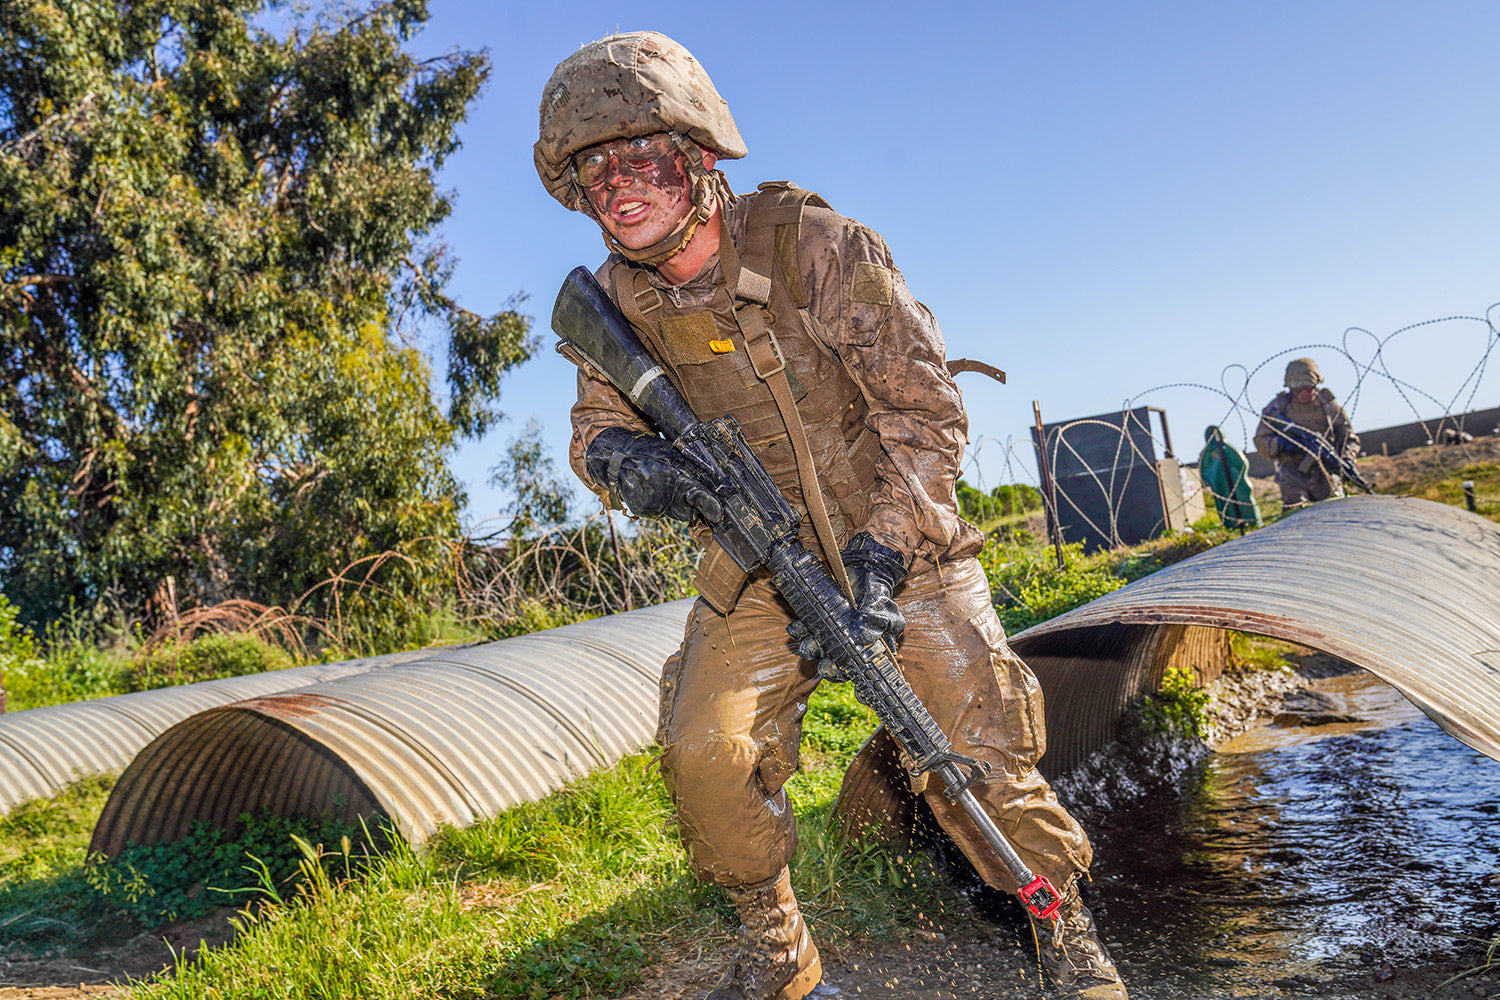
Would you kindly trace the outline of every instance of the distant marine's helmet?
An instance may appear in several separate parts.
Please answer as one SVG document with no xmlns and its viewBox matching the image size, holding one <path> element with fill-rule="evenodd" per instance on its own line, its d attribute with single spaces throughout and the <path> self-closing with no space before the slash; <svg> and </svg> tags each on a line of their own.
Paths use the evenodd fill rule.
<svg viewBox="0 0 1500 1000">
<path fill-rule="evenodd" d="M 699 62 L 679 43 L 655 31 L 621 33 L 587 44 L 558 65 L 544 88 L 539 111 L 539 138 L 534 147 L 534 164 L 547 191 L 567 208 L 594 215 L 573 172 L 572 157 L 581 150 L 611 140 L 663 132 L 673 133 L 687 160 L 697 212 L 691 226 L 711 216 L 718 193 L 729 191 L 721 173 L 705 170 L 694 146 L 712 151 L 721 159 L 741 158 L 748 152 L 726 104 Z M 612 247 L 635 259 L 650 262 L 661 253 L 659 246 L 632 253 L 610 242 Z M 665 241 L 687 242 L 681 231 Z"/>
<path fill-rule="evenodd" d="M 1292 389 L 1314 387 L 1323 382 L 1323 378 L 1314 360 L 1310 358 L 1297 358 L 1288 363 L 1284 378 L 1284 385 Z"/>
</svg>

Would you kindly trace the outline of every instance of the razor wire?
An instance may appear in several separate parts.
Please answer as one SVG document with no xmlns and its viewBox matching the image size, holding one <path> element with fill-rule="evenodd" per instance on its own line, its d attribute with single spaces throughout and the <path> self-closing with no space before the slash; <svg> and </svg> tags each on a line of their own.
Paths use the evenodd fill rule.
<svg viewBox="0 0 1500 1000">
<path fill-rule="evenodd" d="M 1215 427 L 1237 426 L 1240 440 L 1250 442 L 1265 405 L 1249 396 L 1255 376 L 1282 358 L 1324 351 L 1345 359 L 1354 375 L 1343 405 L 1355 427 L 1359 402 L 1369 383 L 1379 381 L 1390 387 L 1413 418 L 1412 423 L 1433 428 L 1427 444 L 1438 444 L 1442 428 L 1462 429 L 1462 418 L 1473 411 L 1490 360 L 1500 342 L 1500 304 L 1491 304 L 1482 316 L 1451 315 L 1408 324 L 1381 337 L 1362 327 L 1350 326 L 1337 343 L 1309 343 L 1276 351 L 1251 367 L 1235 362 L 1222 367 L 1218 386 L 1188 381 L 1160 384 L 1124 398 L 1117 421 L 1102 419 L 1106 414 L 1050 425 L 1043 447 L 1055 481 L 1060 457 L 1067 456 L 1086 472 L 1098 494 L 1106 499 L 1106 522 L 1101 524 L 1071 496 L 1052 490 L 1054 504 L 1065 504 L 1070 516 L 1116 547 L 1122 543 L 1119 528 L 1123 511 L 1113 500 L 1125 496 L 1132 476 L 1150 471 L 1154 476 L 1156 456 L 1143 450 L 1132 435 L 1126 415 L 1147 407 L 1144 400 L 1182 392 L 1206 393 L 1222 400 L 1226 406 Z M 1477 360 L 1446 401 L 1393 372 L 1387 353 L 1393 342 L 1418 330 L 1456 322 L 1474 323 L 1482 327 L 1484 341 Z M 1001 482 L 1032 485 L 1042 493 L 1044 509 L 1048 502 L 1048 485 L 1035 470 L 1035 430 L 1023 437 L 980 436 L 971 441 L 962 467 L 967 480 L 983 492 L 985 479 L 980 459 L 994 467 L 994 449 L 1000 449 Z M 1109 468 L 1091 466 L 1069 438 L 1082 428 L 1099 427 L 1118 433 L 1113 464 Z M 1439 467 L 1450 476 L 1469 455 L 1460 436 L 1452 452 L 1454 462 L 1439 456 Z M 1472 489 L 1464 490 L 1477 503 L 1500 503 L 1500 497 L 1473 497 Z M 1204 492 L 1220 504 L 1231 499 L 1203 486 Z M 1419 408 L 1424 403 L 1439 411 L 1437 416 L 1424 416 Z M 1146 430 L 1154 445 L 1147 415 Z M 1182 461 L 1184 469 L 1197 463 Z"/>
</svg>

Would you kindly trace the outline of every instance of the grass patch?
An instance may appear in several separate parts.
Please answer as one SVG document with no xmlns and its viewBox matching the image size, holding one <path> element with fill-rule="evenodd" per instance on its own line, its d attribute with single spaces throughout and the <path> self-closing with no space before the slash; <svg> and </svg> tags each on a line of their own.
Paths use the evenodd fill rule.
<svg viewBox="0 0 1500 1000">
<path fill-rule="evenodd" d="M 81 779 L 50 798 L 23 802 L 0 819 L 0 951 L 33 955 L 51 955 L 112 941 L 135 928 L 123 927 L 114 914 L 100 914 L 97 898 L 87 879 L 84 861 L 93 829 L 116 778 L 108 775 Z"/>
<path fill-rule="evenodd" d="M 989 579 L 996 608 L 1008 635 L 1068 612 L 1169 565 L 1211 548 L 1233 536 L 1213 518 L 1203 518 L 1188 531 L 1171 533 L 1126 549 L 1106 550 L 1084 555 L 1082 542 L 1057 547 L 1043 546 L 992 532 L 978 557 Z"/>
<path fill-rule="evenodd" d="M 241 932 L 234 946 L 205 950 L 168 980 L 135 986 L 133 997 L 238 997 L 501 998 L 505 1000 L 572 1000 L 616 993 L 639 981 L 642 968 L 680 940 L 727 944 L 738 922 L 719 890 L 695 882 L 673 825 L 671 806 L 649 754 L 636 754 L 539 802 L 524 804 L 470 828 L 442 830 L 420 854 L 399 846 L 376 858 L 353 857 L 344 846 L 328 852 L 303 837 L 295 889 L 267 877 L 236 919 Z M 811 698 L 802 766 L 789 783 L 799 822 L 800 844 L 793 866 L 794 884 L 823 940 L 891 936 L 944 907 L 942 876 L 923 858 L 900 859 L 874 848 L 845 850 L 834 833 L 833 804 L 847 762 L 875 726 L 872 715 L 852 698 L 852 686 L 826 684 Z"/>
<path fill-rule="evenodd" d="M 1445 478 L 1431 482 L 1403 484 L 1391 492 L 1406 492 L 1413 496 L 1464 508 L 1466 503 L 1462 482 L 1471 481 L 1476 499 L 1475 512 L 1492 520 L 1500 521 L 1500 464 L 1488 462 L 1467 465 L 1451 473 Z"/>
<path fill-rule="evenodd" d="M 1287 671 L 1294 668 L 1286 656 L 1304 648 L 1282 640 L 1240 632 L 1229 631 L 1230 669 L 1242 671 Z"/>
<path fill-rule="evenodd" d="M 1202 740 L 1206 738 L 1211 697 L 1208 692 L 1197 686 L 1193 672 L 1185 667 L 1177 666 L 1169 669 L 1164 673 L 1160 690 L 1145 697 L 1141 709 L 1142 723 L 1148 733 L 1176 733 Z"/>
</svg>

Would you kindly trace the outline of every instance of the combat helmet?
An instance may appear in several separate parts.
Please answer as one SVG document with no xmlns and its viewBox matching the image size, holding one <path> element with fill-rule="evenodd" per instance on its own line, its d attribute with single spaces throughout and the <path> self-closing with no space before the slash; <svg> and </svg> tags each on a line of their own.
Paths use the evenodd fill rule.
<svg viewBox="0 0 1500 1000">
<path fill-rule="evenodd" d="M 1292 389 L 1310 387 L 1315 387 L 1324 380 L 1314 360 L 1310 358 L 1298 358 L 1289 362 L 1286 369 L 1284 379 L 1284 385 Z"/>
<path fill-rule="evenodd" d="M 720 159 L 741 158 L 748 152 L 728 108 L 699 62 L 680 44 L 658 32 L 640 31 L 613 35 L 585 45 L 558 65 L 544 88 L 539 111 L 539 137 L 533 149 L 537 172 L 550 194 L 569 209 L 594 214 L 572 171 L 572 156 L 580 150 L 610 140 L 662 132 L 671 132 L 686 156 L 697 212 L 690 216 L 688 225 L 662 242 L 676 245 L 629 252 L 606 237 L 607 245 L 633 259 L 653 263 L 666 258 L 690 239 L 692 228 L 712 214 L 717 194 L 730 192 L 721 172 L 705 170 L 694 146 L 713 151 Z"/>
</svg>

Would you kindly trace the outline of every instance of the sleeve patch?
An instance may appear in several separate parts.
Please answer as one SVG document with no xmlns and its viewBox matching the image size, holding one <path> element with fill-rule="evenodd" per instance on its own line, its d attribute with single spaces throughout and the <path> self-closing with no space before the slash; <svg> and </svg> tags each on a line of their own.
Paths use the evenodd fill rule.
<svg viewBox="0 0 1500 1000">
<path fill-rule="evenodd" d="M 887 306 L 891 305 L 893 296 L 893 281 L 891 271 L 887 268 L 871 262 L 862 261 L 855 264 L 851 292 L 851 299 L 856 302 Z"/>
</svg>

